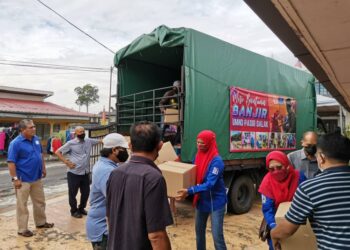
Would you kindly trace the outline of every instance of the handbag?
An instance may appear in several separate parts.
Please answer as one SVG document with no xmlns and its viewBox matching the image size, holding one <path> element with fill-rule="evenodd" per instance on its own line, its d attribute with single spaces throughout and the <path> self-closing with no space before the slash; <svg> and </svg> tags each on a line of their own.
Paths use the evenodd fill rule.
<svg viewBox="0 0 350 250">
<path fill-rule="evenodd" d="M 260 226 L 259 231 L 259 238 L 264 242 L 268 239 L 270 239 L 270 229 L 264 217 L 263 219 Z"/>
</svg>

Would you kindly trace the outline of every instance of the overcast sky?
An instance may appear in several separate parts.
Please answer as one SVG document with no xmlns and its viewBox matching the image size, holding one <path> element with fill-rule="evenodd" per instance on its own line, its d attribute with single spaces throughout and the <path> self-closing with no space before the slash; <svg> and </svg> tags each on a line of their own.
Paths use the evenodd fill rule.
<svg viewBox="0 0 350 250">
<path fill-rule="evenodd" d="M 187 27 L 195 29 L 244 48 L 293 66 L 297 60 L 283 44 L 242 0 L 193 0 L 189 1 L 185 0 L 103 0 L 99 1 L 85 0 L 41 0 L 46 4 L 86 32 L 114 51 L 117 51 L 142 34 L 151 32 L 155 28 L 163 24 L 172 27 Z M 10 60 L 91 67 L 111 68 L 113 62 L 113 54 L 80 32 L 35 0 L 0 0 L 0 62 L 4 60 Z M 96 73 L 9 66 L 0 65 L 0 85 L 51 91 L 55 94 L 46 100 L 60 105 L 78 110 L 74 88 L 89 83 L 99 88 L 100 102 L 92 105 L 88 110 L 92 113 L 97 113 L 102 110 L 103 106 L 108 107 L 109 84 L 109 73 Z M 112 95 L 115 93 L 116 76 L 113 77 Z M 86 111 L 84 106 L 81 111 Z"/>
</svg>

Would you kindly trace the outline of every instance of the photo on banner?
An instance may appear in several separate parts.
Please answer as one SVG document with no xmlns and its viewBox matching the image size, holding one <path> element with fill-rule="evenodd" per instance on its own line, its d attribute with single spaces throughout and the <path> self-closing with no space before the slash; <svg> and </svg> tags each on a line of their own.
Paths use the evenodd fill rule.
<svg viewBox="0 0 350 250">
<path fill-rule="evenodd" d="M 230 152 L 243 152 L 258 151 L 281 150 L 289 150 L 296 149 L 296 100 L 291 97 L 277 95 L 268 93 L 260 92 L 232 86 L 230 89 Z"/>
</svg>

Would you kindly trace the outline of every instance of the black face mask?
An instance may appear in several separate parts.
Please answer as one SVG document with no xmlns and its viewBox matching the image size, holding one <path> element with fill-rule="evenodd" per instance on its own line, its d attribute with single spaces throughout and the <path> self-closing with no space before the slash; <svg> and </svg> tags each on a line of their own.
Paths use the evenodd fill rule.
<svg viewBox="0 0 350 250">
<path fill-rule="evenodd" d="M 307 147 L 304 147 L 305 152 L 309 155 L 312 156 L 316 154 L 317 149 L 316 145 L 311 145 Z"/>
<path fill-rule="evenodd" d="M 117 157 L 118 158 L 120 162 L 124 162 L 129 158 L 129 154 L 128 154 L 127 150 L 122 150 L 124 151 L 119 150 Z"/>
<path fill-rule="evenodd" d="M 82 134 L 78 135 L 77 134 L 77 138 L 81 139 L 81 140 L 85 138 L 85 133 Z"/>
</svg>

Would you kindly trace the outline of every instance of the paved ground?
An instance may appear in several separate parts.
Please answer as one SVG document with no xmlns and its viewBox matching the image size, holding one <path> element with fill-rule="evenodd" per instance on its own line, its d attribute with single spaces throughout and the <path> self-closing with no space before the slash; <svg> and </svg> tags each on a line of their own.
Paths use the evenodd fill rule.
<svg viewBox="0 0 350 250">
<path fill-rule="evenodd" d="M 54 161 L 52 162 L 47 162 L 48 170 L 48 176 L 45 182 L 45 192 L 47 199 L 47 212 L 48 222 L 55 222 L 55 227 L 51 229 L 35 229 L 30 208 L 30 229 L 34 230 L 35 236 L 31 238 L 25 238 L 17 236 L 16 218 L 14 209 L 15 197 L 12 192 L 11 182 L 9 181 L 7 168 L 0 168 L 0 250 L 14 249 L 43 250 L 49 249 L 70 250 L 76 250 L 91 249 L 90 243 L 86 240 L 85 229 L 85 217 L 82 219 L 76 219 L 70 216 L 68 203 L 67 188 L 65 177 L 65 169 L 60 162 Z M 253 250 L 263 250 L 268 249 L 265 243 L 261 242 L 257 236 L 258 228 L 262 218 L 260 201 L 256 200 L 253 207 L 249 213 L 242 215 L 226 215 L 224 223 L 225 237 L 228 249 Z M 177 225 L 168 227 L 167 229 L 173 250 L 190 250 L 195 249 L 194 214 L 191 203 L 184 203 L 177 203 L 177 215 L 176 217 Z M 207 250 L 214 249 L 211 234 L 210 222 L 208 222 L 207 237 Z"/>
<path fill-rule="evenodd" d="M 34 237 L 28 238 L 17 236 L 17 230 L 15 210 L 13 210 L 0 214 L 0 228 L 3 228 L 0 232 L 0 249 L 31 249 L 35 250 L 58 249 L 73 249 L 71 250 L 89 249 L 90 245 L 85 239 L 85 229 L 84 227 L 85 219 L 76 219 L 70 216 L 66 194 L 47 201 L 47 212 L 48 222 L 55 222 L 55 227 L 51 229 L 35 229 L 34 223 L 32 217 L 32 211 L 30 208 L 30 223 L 29 228 L 34 231 L 35 235 Z"/>
<path fill-rule="evenodd" d="M 64 164 L 58 161 L 46 161 L 47 169 L 47 177 L 43 179 L 44 187 L 46 196 L 49 198 L 55 197 L 59 194 L 63 192 L 67 192 L 67 185 L 66 168 Z M 0 170 L 0 214 L 4 210 L 13 208 L 16 202 L 14 194 L 14 190 L 9 174 L 7 167 L 2 167 Z"/>
<path fill-rule="evenodd" d="M 30 229 L 34 230 L 35 236 L 31 238 L 26 238 L 17 236 L 17 232 L 15 212 L 13 209 L 6 212 L 0 213 L 0 249 L 20 249 L 47 250 L 45 249 L 76 250 L 91 249 L 90 244 L 85 238 L 85 219 L 75 219 L 69 215 L 68 198 L 66 194 L 61 194 L 60 196 L 47 200 L 47 212 L 48 222 L 55 222 L 55 227 L 51 229 L 35 229 L 32 218 L 32 212 L 30 212 Z M 246 250 L 267 249 L 266 245 L 259 240 L 257 236 L 258 227 L 261 220 L 261 206 L 258 199 L 250 212 L 244 215 L 226 215 L 224 227 L 226 240 L 228 249 L 244 249 Z M 176 250 L 187 250 L 195 249 L 194 220 L 192 207 L 190 203 L 177 203 L 178 212 L 176 218 L 177 222 L 177 226 L 170 226 L 167 230 L 172 244 L 172 248 Z M 211 234 L 210 223 L 208 223 L 207 238 L 207 249 L 214 249 Z"/>
</svg>

